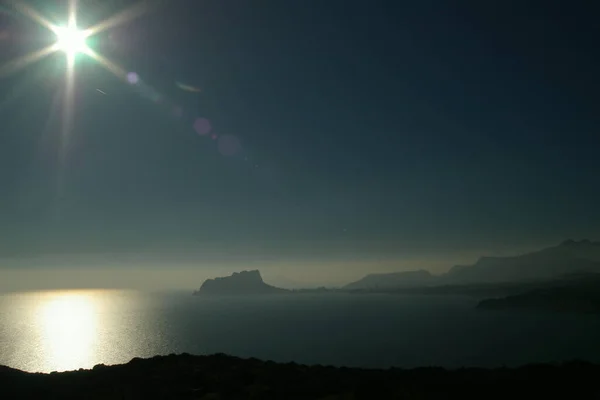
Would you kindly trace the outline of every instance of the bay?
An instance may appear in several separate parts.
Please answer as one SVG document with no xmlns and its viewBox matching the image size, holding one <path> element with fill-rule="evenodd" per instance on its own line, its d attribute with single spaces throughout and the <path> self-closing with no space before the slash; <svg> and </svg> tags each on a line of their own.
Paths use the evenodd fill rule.
<svg viewBox="0 0 600 400">
<path fill-rule="evenodd" d="M 186 292 L 152 293 L 116 290 L 74 290 L 0 294 L 0 364 L 32 372 L 47 372 L 90 368 L 99 363 L 110 364 L 126 363 L 133 358 L 175 353 L 208 354 L 220 352 L 242 357 L 254 357 L 276 361 L 360 367 L 399 367 L 440 366 L 454 368 L 464 366 L 512 366 L 535 362 L 556 362 L 577 359 L 600 363 L 600 316 L 518 311 L 486 311 L 474 309 L 477 301 L 469 297 L 329 294 L 314 294 L 241 297 L 195 297 Z"/>
</svg>

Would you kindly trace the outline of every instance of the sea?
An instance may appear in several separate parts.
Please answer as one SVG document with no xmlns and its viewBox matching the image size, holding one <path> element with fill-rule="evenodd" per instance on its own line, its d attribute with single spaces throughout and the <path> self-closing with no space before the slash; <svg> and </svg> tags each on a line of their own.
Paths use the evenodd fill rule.
<svg viewBox="0 0 600 400">
<path fill-rule="evenodd" d="M 0 364 L 30 372 L 48 372 L 90 368 L 97 364 L 123 364 L 135 357 L 143 358 L 174 353 L 208 354 L 223 353 L 246 358 L 250 357 L 281 362 L 374 368 L 440 366 L 449 368 L 515 366 L 531 363 L 582 360 L 600 363 L 600 316 L 549 312 L 513 311 L 490 311 L 476 309 L 477 299 L 458 296 L 421 296 L 360 294 L 313 294 L 224 297 L 198 297 L 186 292 L 155 293 L 118 290 L 69 290 L 0 294 Z"/>
</svg>

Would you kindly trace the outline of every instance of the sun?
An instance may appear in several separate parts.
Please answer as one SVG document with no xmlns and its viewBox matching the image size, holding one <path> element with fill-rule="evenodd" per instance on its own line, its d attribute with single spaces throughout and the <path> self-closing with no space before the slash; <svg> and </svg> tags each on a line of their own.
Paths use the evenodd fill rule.
<svg viewBox="0 0 600 400">
<path fill-rule="evenodd" d="M 67 26 L 59 27 L 53 27 L 53 30 L 56 36 L 56 41 L 55 45 L 57 49 L 66 53 L 68 57 L 73 57 L 78 53 L 83 53 L 87 51 L 88 47 L 86 41 L 89 35 L 87 31 L 78 29 L 74 24 L 70 24 Z"/>
</svg>

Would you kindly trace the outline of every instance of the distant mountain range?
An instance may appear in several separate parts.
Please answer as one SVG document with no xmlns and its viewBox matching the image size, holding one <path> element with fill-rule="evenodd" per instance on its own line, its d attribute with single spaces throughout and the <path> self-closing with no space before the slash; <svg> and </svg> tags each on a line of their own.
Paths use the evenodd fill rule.
<svg viewBox="0 0 600 400">
<path fill-rule="evenodd" d="M 524 284 L 560 279 L 568 275 L 583 273 L 600 273 L 600 242 L 566 240 L 558 245 L 521 255 L 508 257 L 482 257 L 474 264 L 454 267 L 444 274 L 436 276 L 425 270 L 407 271 L 394 273 L 370 274 L 359 280 L 348 284 L 340 291 L 356 291 L 366 290 L 370 291 L 417 290 L 425 289 L 433 293 L 474 292 L 487 292 L 499 290 L 509 293 L 521 290 Z M 289 290 L 275 287 L 264 282 L 258 270 L 234 272 L 231 276 L 207 279 L 198 290 L 194 292 L 195 295 L 212 294 L 261 294 L 319 292 L 330 291 L 323 288 L 319 289 Z M 517 284 L 516 287 L 504 287 L 508 284 Z"/>
<path fill-rule="evenodd" d="M 435 277 L 429 272 L 425 270 L 419 270 L 413 271 L 392 273 L 370 274 L 359 280 L 344 286 L 344 289 L 354 290 L 355 289 L 384 289 L 421 286 L 428 286 L 435 281 Z"/>
<path fill-rule="evenodd" d="M 366 276 L 358 281 L 348 284 L 343 288 L 352 290 L 363 289 L 368 290 L 413 287 L 419 286 L 423 287 L 432 286 L 535 281 L 555 278 L 566 274 L 584 272 L 600 272 L 600 242 L 567 240 L 558 245 L 522 255 L 509 257 L 482 257 L 474 265 L 458 266 L 453 267 L 445 274 L 435 276 L 424 270 L 382 274 L 371 274 Z"/>
<path fill-rule="evenodd" d="M 514 257 L 481 257 L 474 265 L 464 266 L 456 266 L 443 275 L 435 276 L 424 270 L 382 274 L 371 274 L 340 289 L 315 289 L 289 290 L 275 287 L 265 283 L 258 270 L 235 272 L 231 276 L 207 279 L 194 295 L 258 295 L 262 294 L 348 292 L 424 294 L 457 294 L 474 296 L 482 299 L 477 307 L 484 310 L 505 309 L 529 309 L 596 313 L 600 313 L 600 243 L 585 240 L 579 241 L 568 240 L 556 246 Z"/>
</svg>

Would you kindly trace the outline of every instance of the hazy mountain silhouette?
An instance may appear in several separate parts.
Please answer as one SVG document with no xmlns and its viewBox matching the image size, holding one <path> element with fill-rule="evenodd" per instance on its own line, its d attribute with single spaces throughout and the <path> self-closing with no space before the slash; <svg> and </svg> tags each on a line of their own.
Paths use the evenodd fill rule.
<svg viewBox="0 0 600 400">
<path fill-rule="evenodd" d="M 435 277 L 429 272 L 425 270 L 419 270 L 413 271 L 392 273 L 370 274 L 359 280 L 346 285 L 343 289 L 348 289 L 352 290 L 357 289 L 384 289 L 405 287 L 412 286 L 428 286 L 435 282 Z"/>
<path fill-rule="evenodd" d="M 288 290 L 269 285 L 264 282 L 258 270 L 235 272 L 230 276 L 208 279 L 204 282 L 198 291 L 193 293 L 197 295 L 212 294 L 260 294 L 281 293 L 288 292 Z"/>
<path fill-rule="evenodd" d="M 506 282 L 548 279 L 571 273 L 582 272 L 600 272 L 600 243 L 584 240 L 580 241 L 568 240 L 561 244 L 534 252 L 512 257 L 482 257 L 475 264 L 468 266 L 455 266 L 444 276 L 444 280 L 448 283 Z"/>
<path fill-rule="evenodd" d="M 360 280 L 346 285 L 344 289 L 382 289 L 427 286 L 517 282 L 544 280 L 555 278 L 571 273 L 588 272 L 600 272 L 600 242 L 567 240 L 558 245 L 533 252 L 511 257 L 482 257 L 475 263 L 471 265 L 453 267 L 446 273 L 435 277 L 424 270 L 382 274 L 370 274 Z"/>
<path fill-rule="evenodd" d="M 600 313 L 600 274 L 592 273 L 586 274 L 575 274 L 566 276 L 562 279 L 549 282 L 542 287 L 519 294 L 499 298 L 487 299 L 479 302 L 478 308 L 485 309 L 529 309 L 559 311 L 595 313 Z"/>
</svg>

